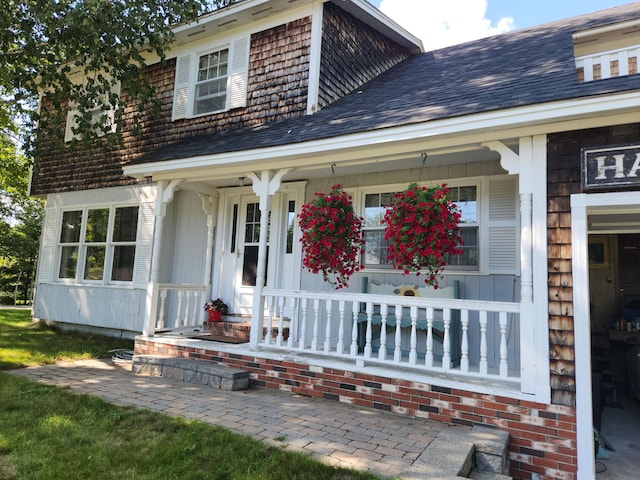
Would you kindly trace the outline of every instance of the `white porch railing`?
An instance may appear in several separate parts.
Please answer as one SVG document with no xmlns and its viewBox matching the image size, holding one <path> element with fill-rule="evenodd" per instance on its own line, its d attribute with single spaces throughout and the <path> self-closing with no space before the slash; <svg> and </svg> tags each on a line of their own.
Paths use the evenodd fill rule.
<svg viewBox="0 0 640 480">
<path fill-rule="evenodd" d="M 160 284 L 158 289 L 159 293 L 158 304 L 158 313 L 156 321 L 156 329 L 165 329 L 170 328 L 174 329 L 199 326 L 202 317 L 201 313 L 201 309 L 204 304 L 204 295 L 207 287 L 205 285 L 193 284 Z"/>
<path fill-rule="evenodd" d="M 267 312 L 266 325 L 277 326 L 277 335 L 267 328 L 259 343 L 260 347 L 296 352 L 302 352 L 354 361 L 359 367 L 365 364 L 409 367 L 440 373 L 455 373 L 463 376 L 490 379 L 518 380 L 520 376 L 519 357 L 521 339 L 519 333 L 519 317 L 520 307 L 518 303 L 378 295 L 339 292 L 333 293 L 263 289 Z"/>
<path fill-rule="evenodd" d="M 577 57 L 575 61 L 577 70 L 583 69 L 584 82 L 592 81 L 595 79 L 604 79 L 638 73 L 638 58 L 640 58 L 640 46 L 633 46 L 635 47 L 624 48 Z"/>
</svg>

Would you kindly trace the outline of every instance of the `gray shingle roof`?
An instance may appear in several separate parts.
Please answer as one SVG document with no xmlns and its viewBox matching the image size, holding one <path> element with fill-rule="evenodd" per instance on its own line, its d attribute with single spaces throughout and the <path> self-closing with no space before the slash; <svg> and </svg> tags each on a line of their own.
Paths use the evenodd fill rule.
<svg viewBox="0 0 640 480">
<path fill-rule="evenodd" d="M 573 32 L 640 17 L 640 1 L 631 4 L 504 34 L 413 56 L 352 93 L 314 115 L 299 117 L 257 127 L 191 137 L 140 158 L 136 163 L 142 163 L 276 146 L 329 138 L 343 135 L 534 104 L 640 89 L 640 74 L 584 83 L 577 82 L 572 39 Z"/>
</svg>

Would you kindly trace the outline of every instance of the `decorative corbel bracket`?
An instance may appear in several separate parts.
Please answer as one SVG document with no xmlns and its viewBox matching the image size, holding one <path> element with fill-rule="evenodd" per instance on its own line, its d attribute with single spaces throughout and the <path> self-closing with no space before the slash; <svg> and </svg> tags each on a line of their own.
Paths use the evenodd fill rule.
<svg viewBox="0 0 640 480">
<path fill-rule="evenodd" d="M 499 153 L 501 157 L 500 162 L 502 168 L 512 175 L 520 174 L 520 156 L 517 154 L 503 143 L 499 141 L 490 141 L 488 142 L 483 142 L 481 145 L 491 150 Z"/>
<path fill-rule="evenodd" d="M 172 201 L 176 191 L 177 191 L 180 184 L 182 183 L 183 179 L 172 179 L 168 184 L 164 181 L 159 182 L 159 187 L 161 188 L 161 192 L 157 200 L 156 213 L 157 216 L 166 216 L 166 211 L 167 205 Z"/>
<path fill-rule="evenodd" d="M 260 210 L 267 210 L 269 207 L 271 197 L 278 191 L 281 185 L 281 179 L 292 169 L 280 169 L 275 175 L 271 176 L 272 172 L 270 171 L 262 171 L 260 177 L 254 172 L 250 172 L 246 175 L 252 180 L 252 188 L 254 192 L 260 199 Z"/>
<path fill-rule="evenodd" d="M 214 215 L 214 203 L 215 197 L 210 195 L 201 193 L 197 193 L 197 195 L 200 199 L 202 203 L 203 212 L 207 215 Z"/>
</svg>

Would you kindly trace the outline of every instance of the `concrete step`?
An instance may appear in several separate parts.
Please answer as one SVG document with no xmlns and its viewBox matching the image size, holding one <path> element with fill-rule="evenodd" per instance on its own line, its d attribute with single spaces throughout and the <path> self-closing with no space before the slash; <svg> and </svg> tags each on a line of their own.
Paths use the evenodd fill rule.
<svg viewBox="0 0 640 480">
<path fill-rule="evenodd" d="M 507 448 L 509 439 L 508 433 L 494 429 L 477 426 L 470 429 L 463 427 L 451 427 L 444 430 L 436 437 L 410 468 L 401 475 L 402 480 L 448 480 L 466 478 L 473 478 L 479 480 L 491 479 L 502 480 L 510 480 Z"/>
<path fill-rule="evenodd" d="M 229 367 L 208 361 L 186 358 L 151 355 L 133 355 L 132 373 L 141 375 L 160 376 L 213 387 L 225 390 L 241 390 L 249 387 L 249 372 L 236 368 Z"/>
</svg>

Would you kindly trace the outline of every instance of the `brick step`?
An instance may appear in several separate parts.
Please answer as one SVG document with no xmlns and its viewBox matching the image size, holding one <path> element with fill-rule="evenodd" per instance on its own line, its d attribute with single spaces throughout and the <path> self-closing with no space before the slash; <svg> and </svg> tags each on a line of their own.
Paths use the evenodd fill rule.
<svg viewBox="0 0 640 480">
<path fill-rule="evenodd" d="M 485 427 L 475 426 L 471 429 L 459 427 L 452 427 L 442 431 L 416 460 L 410 469 L 402 474 L 401 479 L 410 480 L 472 478 L 478 480 L 490 479 L 501 480 L 510 480 L 509 469 L 508 451 L 509 433 Z"/>
<path fill-rule="evenodd" d="M 219 322 L 204 322 L 204 330 L 205 332 L 215 336 L 223 336 L 240 338 L 249 341 L 250 335 L 250 330 L 251 326 L 250 322 L 239 322 L 221 321 Z M 287 341 L 289 334 L 289 327 L 283 327 L 283 339 Z M 274 340 L 277 336 L 278 332 L 278 327 L 272 327 L 271 331 L 271 335 Z M 263 337 L 267 335 L 268 327 L 263 327 Z"/>
<path fill-rule="evenodd" d="M 229 367 L 208 361 L 186 358 L 151 355 L 133 355 L 132 373 L 141 375 L 160 376 L 213 387 L 225 390 L 240 390 L 247 389 L 249 385 L 249 372 L 236 368 Z"/>
</svg>

